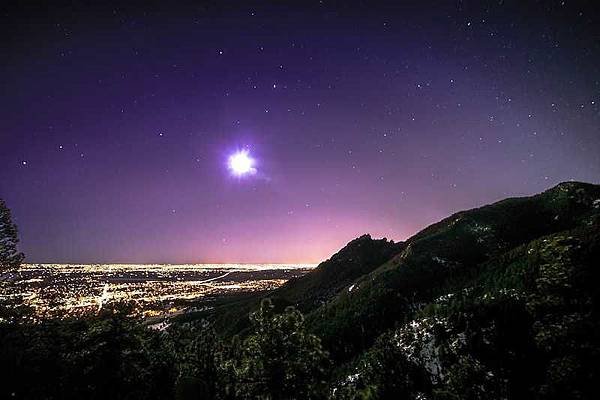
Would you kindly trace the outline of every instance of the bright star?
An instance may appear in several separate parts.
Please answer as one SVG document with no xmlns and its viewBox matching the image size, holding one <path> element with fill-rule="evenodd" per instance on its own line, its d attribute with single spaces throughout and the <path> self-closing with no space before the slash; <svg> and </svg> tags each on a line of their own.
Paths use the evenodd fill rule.
<svg viewBox="0 0 600 400">
<path fill-rule="evenodd" d="M 235 153 L 229 157 L 228 164 L 229 168 L 234 175 L 239 176 L 256 173 L 256 169 L 254 166 L 255 160 L 250 157 L 248 150 L 242 150 Z"/>
</svg>

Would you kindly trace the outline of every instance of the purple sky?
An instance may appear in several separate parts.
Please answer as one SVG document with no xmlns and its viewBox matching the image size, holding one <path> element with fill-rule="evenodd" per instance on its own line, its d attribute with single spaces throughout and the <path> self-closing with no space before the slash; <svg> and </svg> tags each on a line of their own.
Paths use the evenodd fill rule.
<svg viewBox="0 0 600 400">
<path fill-rule="evenodd" d="M 306 1 L 291 5 L 243 2 L 239 5 L 176 5 L 112 6 L 107 2 L 94 6 L 0 6 L 2 45 L 0 105 L 0 194 L 7 202 L 20 229 L 22 249 L 30 262 L 316 262 L 328 257 L 348 241 L 364 233 L 401 240 L 453 212 L 512 196 L 536 193 L 566 179 L 600 182 L 600 15 L 590 2 L 558 1 L 530 2 L 422 2 L 402 6 L 379 3 L 347 5 Z M 226 165 L 229 155 L 245 148 L 256 161 L 256 173 L 234 178 Z"/>
</svg>

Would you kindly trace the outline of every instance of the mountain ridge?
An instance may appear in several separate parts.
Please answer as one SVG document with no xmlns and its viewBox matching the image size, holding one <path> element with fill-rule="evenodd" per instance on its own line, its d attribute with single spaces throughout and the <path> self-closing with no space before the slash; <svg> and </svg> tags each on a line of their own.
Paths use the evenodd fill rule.
<svg viewBox="0 0 600 400">
<path fill-rule="evenodd" d="M 366 276 L 357 279 L 352 291 L 341 291 L 339 295 L 313 315 L 309 314 L 307 318 L 316 331 L 325 331 L 324 342 L 334 342 L 328 336 L 330 320 L 346 319 L 349 337 L 356 338 L 356 323 L 359 322 L 359 332 L 378 331 L 390 326 L 387 320 L 395 322 L 403 319 L 407 311 L 399 304 L 388 304 L 401 298 L 406 304 L 418 298 L 424 300 L 428 298 L 427 292 L 432 292 L 433 284 L 448 278 L 459 279 L 473 268 L 492 257 L 542 235 L 561 231 L 572 227 L 588 214 L 594 210 L 593 202 L 600 198 L 600 186 L 577 182 L 566 182 L 533 196 L 506 199 L 474 209 L 459 212 L 423 229 L 405 242 L 406 246 L 401 252 Z M 336 327 L 335 336 L 340 335 L 340 325 L 333 323 Z M 362 296 L 360 301 L 351 301 L 350 297 Z M 360 311 L 352 305 L 360 302 Z M 360 316 L 367 316 L 365 321 L 360 321 Z M 377 310 L 387 310 L 383 314 Z"/>
<path fill-rule="evenodd" d="M 245 333 L 247 314 L 257 308 L 261 298 L 269 297 L 280 311 L 291 304 L 303 312 L 308 329 L 319 337 L 337 367 L 337 398 L 386 398 L 402 396 L 409 398 L 445 398 L 442 392 L 464 393 L 466 398 L 482 398 L 491 393 L 512 398 L 533 397 L 533 393 L 556 393 L 557 398 L 564 396 L 567 389 L 584 395 L 591 364 L 600 362 L 600 351 L 582 351 L 578 343 L 596 350 L 600 348 L 600 339 L 592 333 L 600 330 L 598 312 L 600 302 L 594 288 L 600 279 L 592 267 L 600 255 L 600 186 L 578 182 L 564 182 L 536 195 L 503 199 L 494 203 L 455 213 L 425 228 L 403 242 L 395 243 L 365 235 L 355 239 L 304 277 L 292 280 L 276 290 L 216 308 L 211 317 L 218 330 L 227 334 Z M 566 338 L 556 330 L 556 326 L 568 327 L 567 346 L 558 344 Z M 476 394 L 471 388 L 473 378 L 483 390 Z M 558 376 L 567 383 L 554 384 Z M 579 371 L 588 371 L 583 379 Z"/>
</svg>

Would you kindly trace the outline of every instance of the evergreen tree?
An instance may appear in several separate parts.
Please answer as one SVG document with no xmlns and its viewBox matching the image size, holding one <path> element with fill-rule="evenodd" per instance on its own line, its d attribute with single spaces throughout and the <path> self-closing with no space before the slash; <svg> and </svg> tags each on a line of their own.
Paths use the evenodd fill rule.
<svg viewBox="0 0 600 400">
<path fill-rule="evenodd" d="M 17 249 L 18 240 L 17 229 L 16 225 L 11 221 L 11 214 L 4 201 L 0 198 L 0 272 L 12 269 L 19 267 L 24 257 Z"/>
<path fill-rule="evenodd" d="M 244 341 L 241 362 L 235 369 L 238 385 L 237 396 L 241 398 L 277 399 L 316 399 L 325 397 L 328 360 L 328 356 L 321 346 L 320 339 L 306 331 L 302 315 L 292 307 L 288 307 L 283 314 L 275 314 L 272 302 L 268 298 L 262 302 L 259 310 L 251 315 L 254 333 Z"/>
<path fill-rule="evenodd" d="M 169 331 L 171 352 L 176 355 L 178 366 L 178 374 L 175 389 L 175 399 L 218 399 L 227 398 L 225 390 L 227 375 L 223 373 L 221 366 L 223 355 L 223 344 L 216 332 L 203 321 L 201 325 L 181 326 L 172 327 Z"/>
</svg>

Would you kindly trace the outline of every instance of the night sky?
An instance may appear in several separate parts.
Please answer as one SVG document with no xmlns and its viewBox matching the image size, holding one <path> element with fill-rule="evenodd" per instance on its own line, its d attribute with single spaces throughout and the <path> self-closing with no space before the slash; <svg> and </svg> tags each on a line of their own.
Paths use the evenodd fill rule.
<svg viewBox="0 0 600 400">
<path fill-rule="evenodd" d="M 347 4 L 324 1 L 199 4 L 170 2 L 115 5 L 78 1 L 62 6 L 0 5 L 1 54 L 0 71 L 0 195 L 12 210 L 28 262 L 315 262 L 325 259 L 351 239 L 362 234 L 401 240 L 451 213 L 515 195 L 530 195 L 569 179 L 600 183 L 600 15 L 591 2 L 562 1 L 486 1 L 421 1 L 404 4 L 369 2 Z M 255 160 L 246 174 L 235 174 L 227 163 L 237 151 Z"/>
</svg>

